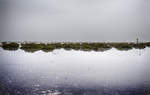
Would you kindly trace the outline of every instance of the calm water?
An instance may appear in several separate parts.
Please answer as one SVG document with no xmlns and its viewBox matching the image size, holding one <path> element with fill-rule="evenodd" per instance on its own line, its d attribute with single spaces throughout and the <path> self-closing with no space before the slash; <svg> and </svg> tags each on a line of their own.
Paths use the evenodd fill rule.
<svg viewBox="0 0 150 95">
<path fill-rule="evenodd" d="M 55 50 L 51 52 L 47 52 L 39 51 L 32 53 L 26 52 L 22 50 L 12 51 L 2 50 L 4 49 L 0 48 L 0 95 L 150 95 L 150 48 L 146 48 L 141 50 L 137 49 L 133 49 L 128 51 L 119 51 L 113 48 L 110 50 L 103 52 L 87 51 L 78 51 L 72 50 L 68 51 L 63 49 Z"/>
</svg>

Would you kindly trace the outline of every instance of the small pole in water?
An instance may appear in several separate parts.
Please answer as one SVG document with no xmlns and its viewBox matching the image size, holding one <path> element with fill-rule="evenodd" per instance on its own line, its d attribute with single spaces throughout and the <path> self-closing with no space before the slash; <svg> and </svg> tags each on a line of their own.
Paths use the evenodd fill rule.
<svg viewBox="0 0 150 95">
<path fill-rule="evenodd" d="M 136 43 L 137 45 L 139 42 L 139 38 L 137 36 Z"/>
<path fill-rule="evenodd" d="M 139 35 L 141 34 L 137 33 L 136 44 L 139 44 Z"/>
</svg>

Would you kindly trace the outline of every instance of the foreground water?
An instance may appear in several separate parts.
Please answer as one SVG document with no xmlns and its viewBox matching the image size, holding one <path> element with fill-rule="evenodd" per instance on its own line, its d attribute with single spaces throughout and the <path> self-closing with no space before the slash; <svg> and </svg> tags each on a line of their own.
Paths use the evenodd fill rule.
<svg viewBox="0 0 150 95">
<path fill-rule="evenodd" d="M 150 95 L 150 48 L 140 49 L 134 49 L 126 51 L 119 51 L 113 48 L 110 50 L 104 52 L 86 51 L 81 51 L 69 50 L 69 51 L 62 49 L 57 49 L 51 52 L 47 52 L 39 51 L 32 53 L 26 52 L 22 50 L 12 51 L 2 50 L 4 49 L 0 48 L 0 95 Z"/>
</svg>

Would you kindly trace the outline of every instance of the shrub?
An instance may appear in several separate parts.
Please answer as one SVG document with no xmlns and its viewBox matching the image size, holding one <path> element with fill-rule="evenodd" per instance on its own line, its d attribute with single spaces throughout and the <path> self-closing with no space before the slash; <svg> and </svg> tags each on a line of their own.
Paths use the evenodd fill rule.
<svg viewBox="0 0 150 95">
<path fill-rule="evenodd" d="M 2 48 L 6 50 L 17 50 L 19 48 L 19 44 L 14 42 L 6 43 L 8 42 L 2 42 Z"/>
<path fill-rule="evenodd" d="M 49 44 L 50 45 L 43 45 L 42 49 L 41 50 L 45 52 L 53 51 L 55 48 L 55 47 Z"/>
</svg>

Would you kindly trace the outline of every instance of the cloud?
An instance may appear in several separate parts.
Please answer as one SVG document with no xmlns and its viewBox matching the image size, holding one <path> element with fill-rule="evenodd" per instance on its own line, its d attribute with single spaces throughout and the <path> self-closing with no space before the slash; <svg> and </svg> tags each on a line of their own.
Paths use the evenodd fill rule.
<svg viewBox="0 0 150 95">
<path fill-rule="evenodd" d="M 149 30 L 150 20 L 149 18 L 150 14 L 149 9 L 150 1 L 146 0 L 43 0 L 4 0 L 0 0 L 1 9 L 0 12 L 2 14 L 0 18 L 3 22 L 0 22 L 0 40 L 3 41 L 9 40 L 14 41 L 133 41 L 136 39 L 137 35 L 140 36 L 141 40 L 146 41 L 150 40 L 149 36 L 150 36 Z"/>
</svg>

